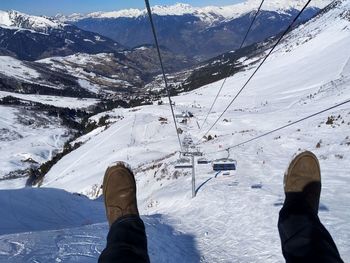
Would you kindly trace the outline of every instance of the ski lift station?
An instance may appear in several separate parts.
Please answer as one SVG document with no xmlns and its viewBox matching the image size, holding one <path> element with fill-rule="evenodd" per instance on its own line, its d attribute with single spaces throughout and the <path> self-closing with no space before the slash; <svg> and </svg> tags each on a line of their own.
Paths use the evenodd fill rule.
<svg viewBox="0 0 350 263">
<path fill-rule="evenodd" d="M 212 162 L 213 170 L 216 171 L 229 171 L 236 170 L 237 165 L 237 161 L 232 159 L 220 159 Z"/>
</svg>

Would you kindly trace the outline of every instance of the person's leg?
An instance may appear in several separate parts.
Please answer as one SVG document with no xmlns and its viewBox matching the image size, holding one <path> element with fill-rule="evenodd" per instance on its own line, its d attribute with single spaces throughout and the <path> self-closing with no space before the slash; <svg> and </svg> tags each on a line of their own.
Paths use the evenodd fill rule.
<svg viewBox="0 0 350 263">
<path fill-rule="evenodd" d="M 144 225 L 140 217 L 136 216 L 126 216 L 119 219 L 111 226 L 107 239 L 107 246 L 101 254 L 98 262 L 101 263 L 119 262 L 123 263 L 127 262 L 134 263 L 139 263 L 149 262 L 148 254 L 147 249 L 147 242 Z"/>
<path fill-rule="evenodd" d="M 105 249 L 101 254 L 98 263 L 146 263 L 150 262 L 147 247 L 147 240 L 144 223 L 139 216 L 136 197 L 136 184 L 133 173 L 124 163 L 119 163 L 108 168 L 105 174 L 103 185 L 103 192 L 107 217 L 110 226 L 110 230 L 107 239 L 107 245 Z"/>
<path fill-rule="evenodd" d="M 287 262 L 343 262 L 340 256 L 336 246 L 330 234 L 322 224 L 319 219 L 318 214 L 319 201 L 321 189 L 321 180 L 319 164 L 315 155 L 310 152 L 303 152 L 294 158 L 285 174 L 284 185 L 286 196 L 284 204 L 280 212 L 278 227 L 281 240 L 283 255 Z"/>
</svg>

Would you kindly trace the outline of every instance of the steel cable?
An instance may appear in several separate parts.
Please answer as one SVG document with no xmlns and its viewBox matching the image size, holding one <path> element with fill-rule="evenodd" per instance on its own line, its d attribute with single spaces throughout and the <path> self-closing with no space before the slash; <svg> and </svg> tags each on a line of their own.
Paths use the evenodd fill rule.
<svg viewBox="0 0 350 263">
<path fill-rule="evenodd" d="M 229 147 L 222 150 L 210 152 L 206 154 L 210 154 L 220 152 L 227 151 L 231 149 L 236 148 L 243 145 L 269 135 L 276 132 L 306 120 L 321 114 L 323 113 L 339 107 L 348 103 L 350 103 L 350 99 L 347 100 L 331 107 L 330 107 L 318 112 L 303 118 L 293 122 L 289 123 L 288 124 L 275 129 L 258 136 L 235 145 Z"/>
<path fill-rule="evenodd" d="M 160 48 L 156 31 L 153 19 L 153 17 L 150 5 L 149 0 L 145 0 L 145 2 L 150 22 L 152 29 L 153 34 L 155 43 L 156 44 L 157 52 L 163 77 L 170 106 L 173 119 L 179 144 L 181 152 L 182 152 L 182 146 L 179 133 L 173 106 L 171 97 L 170 93 L 170 89 L 168 85 L 167 77 L 166 76 L 163 62 L 160 50 Z"/>
<path fill-rule="evenodd" d="M 225 85 L 228 78 L 231 74 L 234 67 L 232 65 L 232 68 L 231 66 L 227 75 L 223 81 L 221 86 L 210 108 L 205 118 L 200 129 L 199 133 L 201 132 L 209 116 L 212 111 L 214 106 L 216 103 L 218 98 L 221 93 L 223 88 Z M 244 37 L 238 50 L 242 48 L 244 48 L 243 47 L 248 36 L 255 22 L 257 17 L 261 10 L 263 4 L 265 0 L 262 0 L 262 1 L 252 21 L 251 22 L 249 27 Z"/>
<path fill-rule="evenodd" d="M 294 24 L 298 19 L 307 7 L 310 4 L 311 0 L 308 0 L 308 1 L 302 9 L 294 19 L 288 27 L 279 38 L 278 40 L 262 61 L 249 78 L 245 83 L 243 86 L 231 101 L 225 109 L 216 120 L 212 125 L 201 138 L 202 138 L 208 134 L 216 125 L 226 112 L 232 105 L 233 103 L 241 93 L 247 86 L 255 75 L 259 70 L 268 58 L 279 44 L 284 37 L 292 28 Z M 195 144 L 197 145 L 200 143 L 201 139 L 199 139 L 199 141 Z"/>
</svg>

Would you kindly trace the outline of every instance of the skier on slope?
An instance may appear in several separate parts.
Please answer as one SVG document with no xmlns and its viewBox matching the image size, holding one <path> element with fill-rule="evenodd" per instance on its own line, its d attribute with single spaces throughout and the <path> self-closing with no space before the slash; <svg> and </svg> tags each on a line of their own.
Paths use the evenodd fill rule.
<svg viewBox="0 0 350 263">
<path fill-rule="evenodd" d="M 282 247 L 282 252 L 287 262 L 310 263 L 314 262 L 321 263 L 343 262 L 331 236 L 319 220 L 318 211 L 321 188 L 320 166 L 317 158 L 313 153 L 306 151 L 296 156 L 289 165 L 284 178 L 285 202 L 280 212 L 278 226 Z M 100 256 L 99 263 L 143 263 L 150 262 L 147 249 L 147 241 L 144 224 L 140 218 L 137 207 L 136 190 L 136 183 L 132 171 L 123 163 L 119 163 L 108 168 L 105 174 L 103 185 L 103 191 L 106 211 L 110 229 L 107 239 L 107 246 Z"/>
</svg>

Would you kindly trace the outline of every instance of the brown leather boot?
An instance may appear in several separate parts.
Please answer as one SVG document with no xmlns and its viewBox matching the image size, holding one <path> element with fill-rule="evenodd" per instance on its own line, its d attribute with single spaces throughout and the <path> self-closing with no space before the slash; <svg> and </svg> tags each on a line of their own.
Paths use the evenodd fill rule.
<svg viewBox="0 0 350 263">
<path fill-rule="evenodd" d="M 284 188 L 286 195 L 286 202 L 296 198 L 302 202 L 306 202 L 311 208 L 314 213 L 318 213 L 319 204 L 321 189 L 321 175 L 319 162 L 317 158 L 313 153 L 309 151 L 305 151 L 297 155 L 291 162 L 285 174 L 284 179 Z"/>
<path fill-rule="evenodd" d="M 118 219 L 123 216 L 128 215 L 139 215 L 137 206 L 136 191 L 136 184 L 134 176 L 132 172 L 128 167 L 128 165 L 122 162 L 119 162 L 109 167 L 106 171 L 103 182 L 103 192 L 106 211 L 107 218 L 110 226 Z"/>
</svg>

